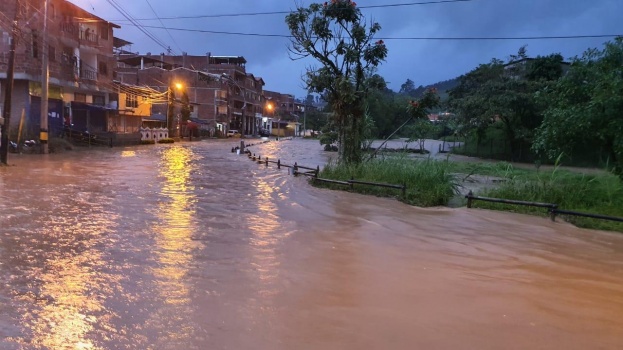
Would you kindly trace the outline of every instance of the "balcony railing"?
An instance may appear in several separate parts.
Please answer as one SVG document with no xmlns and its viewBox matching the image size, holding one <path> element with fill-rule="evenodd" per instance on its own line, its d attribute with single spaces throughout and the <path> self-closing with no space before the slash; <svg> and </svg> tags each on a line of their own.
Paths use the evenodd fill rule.
<svg viewBox="0 0 623 350">
<path fill-rule="evenodd" d="M 86 69 L 83 68 L 80 73 L 80 78 L 84 79 L 85 80 L 93 80 L 93 81 L 97 80 L 97 76 L 98 76 L 97 72 L 92 70 Z"/>
<path fill-rule="evenodd" d="M 98 38 L 97 33 L 94 32 L 87 29 L 88 30 L 80 31 L 80 38 L 81 40 L 96 44 L 98 43 Z"/>
<path fill-rule="evenodd" d="M 62 21 L 64 22 L 60 22 L 60 26 L 61 32 L 66 33 L 69 37 L 73 37 L 74 39 L 78 39 L 79 37 L 79 27 L 74 23 L 70 22 L 66 22 Z"/>
</svg>

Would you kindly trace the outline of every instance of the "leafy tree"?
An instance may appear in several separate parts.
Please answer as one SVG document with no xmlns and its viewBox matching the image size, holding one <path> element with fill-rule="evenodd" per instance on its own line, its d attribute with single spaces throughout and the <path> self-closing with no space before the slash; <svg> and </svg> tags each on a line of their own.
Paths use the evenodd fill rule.
<svg viewBox="0 0 623 350">
<path fill-rule="evenodd" d="M 478 142 L 482 140 L 489 128 L 494 127 L 501 129 L 510 146 L 510 155 L 512 159 L 521 158 L 521 145 L 531 144 L 534 131 L 542 123 L 543 102 L 534 98 L 535 94 L 549 85 L 562 74 L 562 56 L 556 54 L 528 60 L 523 46 L 517 54 L 511 56 L 511 61 L 505 64 L 501 61 L 494 59 L 488 64 L 481 65 L 459 79 L 459 85 L 451 91 L 449 105 L 475 132 Z"/>
<path fill-rule="evenodd" d="M 413 97 L 415 97 L 416 89 L 415 84 L 411 79 L 407 79 L 407 81 L 401 85 L 401 87 L 399 91 L 399 93 L 407 95 Z"/>
<path fill-rule="evenodd" d="M 362 158 L 362 143 L 364 139 L 365 104 L 371 82 L 370 73 L 387 57 L 387 49 L 382 40 L 373 42 L 373 36 L 382 28 L 374 21 L 367 28 L 365 19 L 355 2 L 348 0 L 333 0 L 324 4 L 314 3 L 307 8 L 299 7 L 285 18 L 292 36 L 290 50 L 293 59 L 311 57 L 320 63 L 320 67 L 309 67 L 304 80 L 310 93 L 320 93 L 331 106 L 333 112 L 332 116 L 338 141 L 340 160 L 346 163 L 359 163 Z"/>
<path fill-rule="evenodd" d="M 425 142 L 427 138 L 431 138 L 435 133 L 437 128 L 431 121 L 427 119 L 417 119 L 413 124 L 409 126 L 409 136 L 408 142 L 418 142 L 420 153 L 425 153 Z"/>
<path fill-rule="evenodd" d="M 327 123 L 329 118 L 328 114 L 318 110 L 313 109 L 306 113 L 306 126 L 307 128 L 316 132 L 322 130 Z"/>
<path fill-rule="evenodd" d="M 409 102 L 409 97 L 395 93 L 391 91 L 382 91 L 376 90 L 370 92 L 368 102 L 368 110 L 369 114 L 374 121 L 376 137 L 385 139 L 394 132 L 399 125 L 405 121 L 406 116 L 404 106 Z"/>
<path fill-rule="evenodd" d="M 544 91 L 541 97 L 549 102 L 542 125 L 538 130 L 533 149 L 553 160 L 563 152 L 570 154 L 574 148 L 583 145 L 596 145 L 608 153 L 616 173 L 623 176 L 623 37 L 619 37 L 607 43 L 603 50 L 589 49 L 582 56 L 574 59 L 568 73 L 555 84 L 552 89 Z"/>
<path fill-rule="evenodd" d="M 398 132 L 405 126 L 413 121 L 420 125 L 422 120 L 429 122 L 428 115 L 430 113 L 430 109 L 438 107 L 440 104 L 440 100 L 435 88 L 431 88 L 426 91 L 423 97 L 419 100 L 411 100 L 408 105 L 407 111 L 408 119 L 393 132 L 386 139 L 369 158 L 372 159 L 376 154 L 391 137 Z M 407 128 L 407 132 L 415 133 L 419 133 L 420 129 L 412 127 Z M 410 137 L 410 141 L 423 139 L 418 134 Z M 423 141 L 420 145 L 423 150 Z"/>
</svg>

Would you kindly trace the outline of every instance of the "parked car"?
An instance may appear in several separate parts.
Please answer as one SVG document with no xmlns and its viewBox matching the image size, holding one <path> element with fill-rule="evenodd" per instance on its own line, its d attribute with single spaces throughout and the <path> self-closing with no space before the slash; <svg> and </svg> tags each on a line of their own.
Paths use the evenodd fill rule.
<svg viewBox="0 0 623 350">
<path fill-rule="evenodd" d="M 241 136 L 239 132 L 237 131 L 239 130 L 229 130 L 227 133 L 227 137 L 239 137 Z"/>
<path fill-rule="evenodd" d="M 260 128 L 259 133 L 261 137 L 269 137 L 270 135 L 270 133 L 268 129 Z"/>
</svg>

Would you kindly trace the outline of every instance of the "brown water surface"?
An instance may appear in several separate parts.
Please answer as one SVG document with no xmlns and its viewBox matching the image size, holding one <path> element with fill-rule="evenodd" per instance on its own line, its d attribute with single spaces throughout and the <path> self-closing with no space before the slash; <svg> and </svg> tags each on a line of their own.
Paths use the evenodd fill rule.
<svg viewBox="0 0 623 350">
<path fill-rule="evenodd" d="M 393 200 L 318 189 L 272 165 L 268 168 L 231 153 L 232 141 L 199 142 L 70 153 L 60 155 L 10 156 L 11 167 L 0 167 L 0 349 L 506 349 L 623 349 L 623 235 L 586 230 L 536 217 L 479 210 L 410 207 Z M 327 160 L 316 141 L 295 140 L 254 146 L 251 150 L 265 157 L 312 166 L 321 165 Z"/>
</svg>

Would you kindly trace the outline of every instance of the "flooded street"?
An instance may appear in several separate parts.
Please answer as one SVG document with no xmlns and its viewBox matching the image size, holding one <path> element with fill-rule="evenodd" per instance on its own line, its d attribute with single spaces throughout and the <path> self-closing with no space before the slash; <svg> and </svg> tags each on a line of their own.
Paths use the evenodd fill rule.
<svg viewBox="0 0 623 350">
<path fill-rule="evenodd" d="M 0 167 L 0 349 L 623 349 L 623 234 L 580 229 L 544 218 L 474 209 L 416 208 L 392 200 L 313 188 L 302 177 L 294 178 L 286 169 L 260 165 L 230 152 L 236 141 L 209 141 L 73 152 L 41 156 L 9 155 L 10 167 Z M 250 150 L 264 158 L 314 167 L 328 161 L 317 141 L 295 140 L 254 145 Z"/>
</svg>

